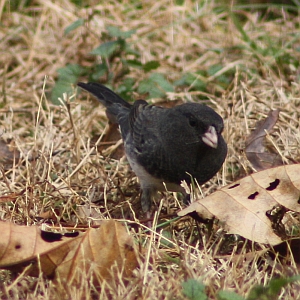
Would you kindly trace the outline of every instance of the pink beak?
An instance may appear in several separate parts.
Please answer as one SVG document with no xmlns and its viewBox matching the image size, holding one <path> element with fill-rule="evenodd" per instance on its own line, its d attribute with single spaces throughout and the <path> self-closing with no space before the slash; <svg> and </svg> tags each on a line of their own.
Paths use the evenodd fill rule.
<svg viewBox="0 0 300 300">
<path fill-rule="evenodd" d="M 209 146 L 213 148 L 217 148 L 218 144 L 218 138 L 216 130 L 214 126 L 209 126 L 208 130 L 206 131 L 202 137 L 203 142 Z"/>
</svg>

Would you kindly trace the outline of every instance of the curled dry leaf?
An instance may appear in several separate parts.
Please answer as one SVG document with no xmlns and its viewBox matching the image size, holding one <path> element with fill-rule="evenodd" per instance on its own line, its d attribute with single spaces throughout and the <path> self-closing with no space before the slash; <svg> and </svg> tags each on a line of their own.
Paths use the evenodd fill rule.
<svg viewBox="0 0 300 300">
<path fill-rule="evenodd" d="M 277 121 L 279 116 L 279 109 L 275 110 L 271 110 L 268 114 L 267 118 L 256 123 L 256 128 L 248 137 L 246 141 L 246 147 L 245 152 L 248 159 L 251 163 L 257 172 L 258 171 L 264 170 L 272 167 L 279 166 L 283 164 L 282 160 L 278 154 L 269 152 L 266 148 L 264 144 L 266 135 L 267 135 L 266 131 L 271 132 Z"/>
<path fill-rule="evenodd" d="M 286 209 L 300 213 L 300 163 L 294 165 L 282 166 L 255 173 L 240 180 L 219 190 L 205 198 L 192 203 L 191 205 L 178 213 L 180 217 L 196 211 L 202 218 L 206 218 L 214 216 L 224 223 L 230 233 L 238 234 L 252 241 L 274 245 L 281 243 L 286 237 L 282 230 L 282 220 Z"/>
<path fill-rule="evenodd" d="M 123 225 L 113 220 L 103 221 L 101 226 L 97 229 L 90 228 L 84 233 L 76 233 L 64 235 L 42 232 L 40 228 L 36 226 L 19 226 L 9 222 L 0 222 L 0 226 L 2 234 L 0 242 L 0 268 L 10 269 L 16 271 L 21 271 L 24 267 L 29 265 L 28 274 L 32 276 L 36 276 L 42 271 L 44 276 L 51 278 L 58 279 L 71 285 L 78 285 L 83 278 L 87 278 L 88 274 L 92 274 L 95 283 L 105 280 L 109 281 L 114 276 L 121 272 L 127 277 L 131 275 L 133 270 L 137 265 L 137 261 L 133 246 L 133 242 Z"/>
</svg>

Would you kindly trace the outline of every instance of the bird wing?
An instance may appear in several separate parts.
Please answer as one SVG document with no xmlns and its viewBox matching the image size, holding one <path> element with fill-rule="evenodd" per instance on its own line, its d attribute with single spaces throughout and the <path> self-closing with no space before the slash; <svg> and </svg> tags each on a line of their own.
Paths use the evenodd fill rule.
<svg viewBox="0 0 300 300">
<path fill-rule="evenodd" d="M 131 141 L 137 161 L 153 176 L 160 178 L 168 178 L 167 174 L 169 173 L 168 156 L 164 148 L 165 143 L 162 141 L 161 128 L 161 122 L 165 109 L 157 106 L 148 105 L 145 101 L 137 101 L 130 112 L 130 123 Z"/>
</svg>

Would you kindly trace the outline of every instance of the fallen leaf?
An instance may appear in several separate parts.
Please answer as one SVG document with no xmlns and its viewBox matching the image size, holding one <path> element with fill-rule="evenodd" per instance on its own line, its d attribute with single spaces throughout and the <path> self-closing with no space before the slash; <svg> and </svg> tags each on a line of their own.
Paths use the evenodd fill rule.
<svg viewBox="0 0 300 300">
<path fill-rule="evenodd" d="M 16 164 L 20 159 L 20 153 L 17 149 L 13 140 L 5 141 L 2 139 L 0 139 L 0 163 L 1 163 L 6 167 L 11 167 L 15 161 Z"/>
<path fill-rule="evenodd" d="M 22 193 L 9 193 L 9 194 L 1 196 L 0 197 L 0 202 L 12 202 L 16 200 L 21 194 L 22 196 Z"/>
<path fill-rule="evenodd" d="M 178 213 L 179 216 L 184 216 L 195 211 L 200 217 L 205 218 L 215 216 L 226 225 L 226 229 L 231 233 L 238 234 L 250 240 L 261 243 L 275 245 L 280 243 L 287 238 L 282 231 L 283 224 L 281 222 L 286 210 L 300 212 L 300 164 L 282 166 L 255 173 L 222 188 L 209 196 L 192 203 L 191 205 Z"/>
<path fill-rule="evenodd" d="M 101 224 L 102 220 L 102 215 L 101 213 L 98 205 L 91 204 L 89 203 L 90 204 L 77 205 L 77 215 L 79 216 L 81 220 L 90 222 L 90 224 L 97 225 Z M 92 219 L 92 223 L 91 221 Z"/>
<path fill-rule="evenodd" d="M 16 200 L 17 200 L 18 197 L 22 196 L 26 192 L 26 188 L 24 189 L 19 192 L 12 192 L 5 195 L 0 196 L 0 202 L 12 202 Z"/>
<path fill-rule="evenodd" d="M 270 110 L 266 119 L 257 122 L 255 130 L 249 135 L 246 141 L 246 147 L 245 152 L 248 159 L 256 171 L 260 171 L 274 167 L 279 166 L 283 164 L 281 157 L 278 154 L 269 152 L 266 148 L 264 144 L 266 135 L 267 135 L 266 131 L 268 132 L 272 132 L 275 125 L 278 119 L 279 115 L 279 110 L 277 109 L 275 110 Z"/>
<path fill-rule="evenodd" d="M 104 280 L 109 281 L 119 273 L 123 273 L 127 278 L 137 266 L 137 262 L 132 239 L 128 234 L 124 226 L 118 222 L 111 220 L 107 220 L 97 229 L 90 228 L 84 233 L 75 232 L 62 235 L 42 231 L 38 226 L 19 226 L 9 222 L 0 222 L 2 237 L 0 241 L 0 268 L 5 268 L 20 272 L 25 266 L 29 266 L 27 275 L 38 276 L 42 272 L 45 277 L 58 279 L 71 285 L 78 285 L 82 279 L 82 275 L 92 274 L 93 280 L 98 283 Z"/>
<path fill-rule="evenodd" d="M 258 171 L 264 170 L 272 167 L 279 166 L 283 164 L 281 157 L 278 154 L 269 152 L 266 148 L 264 144 L 266 135 L 267 135 L 266 131 L 271 133 L 278 119 L 279 115 L 279 109 L 276 110 L 271 110 L 268 114 L 267 118 L 256 123 L 256 128 L 248 137 L 246 141 L 246 147 L 245 152 L 248 159 L 251 163 L 257 172 Z"/>
<path fill-rule="evenodd" d="M 52 210 L 42 211 L 38 216 L 39 218 L 43 219 L 54 220 L 52 221 L 56 222 L 58 218 L 56 217 L 60 215 L 60 213 L 58 209 L 54 209 L 56 210 Z"/>
</svg>

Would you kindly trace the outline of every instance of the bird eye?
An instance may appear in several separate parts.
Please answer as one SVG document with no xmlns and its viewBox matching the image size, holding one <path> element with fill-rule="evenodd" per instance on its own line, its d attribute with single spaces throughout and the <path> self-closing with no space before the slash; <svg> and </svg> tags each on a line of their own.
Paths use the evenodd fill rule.
<svg viewBox="0 0 300 300">
<path fill-rule="evenodd" d="M 189 119 L 189 124 L 191 127 L 195 127 L 197 124 L 196 120 L 194 119 Z"/>
</svg>

